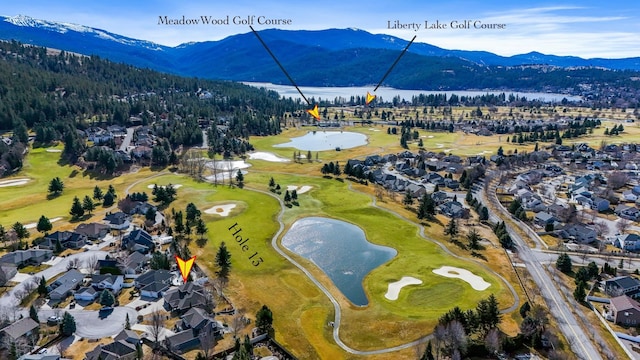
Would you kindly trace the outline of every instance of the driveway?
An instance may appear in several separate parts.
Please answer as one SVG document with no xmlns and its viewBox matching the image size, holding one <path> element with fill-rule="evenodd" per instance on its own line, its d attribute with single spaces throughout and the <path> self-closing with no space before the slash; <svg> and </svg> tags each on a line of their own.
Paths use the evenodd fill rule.
<svg viewBox="0 0 640 360">
<path fill-rule="evenodd" d="M 138 324 L 134 324 L 136 325 L 132 325 L 132 330 L 145 332 L 144 333 L 141 337 L 145 337 L 151 340 L 155 340 L 153 336 L 152 326 L 148 325 Z M 169 329 L 163 328 L 160 332 L 158 339 L 160 341 L 164 340 L 167 337 L 174 335 L 175 333 Z"/>
<path fill-rule="evenodd" d="M 95 339 L 117 335 L 124 327 L 127 313 L 128 314 L 130 323 L 133 324 L 137 321 L 137 313 L 134 309 L 126 307 L 116 307 L 106 318 L 100 318 L 99 311 L 75 310 L 41 310 L 38 313 L 39 318 L 45 321 L 48 317 L 58 313 L 61 317 L 65 311 L 72 315 L 75 319 L 76 325 L 76 335 L 80 337 Z"/>
</svg>

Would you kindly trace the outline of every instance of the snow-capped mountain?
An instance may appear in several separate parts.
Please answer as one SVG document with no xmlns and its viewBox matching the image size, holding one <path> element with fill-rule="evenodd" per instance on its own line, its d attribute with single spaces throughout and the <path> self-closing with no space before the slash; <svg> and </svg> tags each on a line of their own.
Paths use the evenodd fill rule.
<svg viewBox="0 0 640 360">
<path fill-rule="evenodd" d="M 89 26 L 34 19 L 28 16 L 20 15 L 8 17 L 0 16 L 0 39 L 16 41 L 89 55 L 96 55 L 115 61 L 182 75 L 248 81 L 287 82 L 252 32 L 230 36 L 219 41 L 191 42 L 174 47 L 163 46 L 149 41 L 134 39 Z M 354 78 L 363 84 L 377 82 L 381 75 L 365 69 L 386 68 L 406 45 L 408 41 L 386 34 L 372 34 L 363 30 L 351 28 L 347 29 L 305 30 L 287 30 L 269 29 L 260 31 L 261 36 L 301 85 L 338 85 L 334 81 L 341 79 L 352 79 L 340 85 L 351 85 Z M 547 65 L 563 68 L 596 67 L 610 69 L 627 69 L 640 71 L 640 58 L 614 59 L 585 59 L 577 57 L 547 55 L 537 52 L 506 57 L 483 51 L 446 50 L 426 43 L 414 42 L 401 62 L 414 66 L 406 69 L 401 66 L 394 70 L 395 74 L 409 77 L 418 70 L 425 73 L 441 71 L 459 74 L 466 72 L 491 76 L 489 67 L 508 67 L 530 65 Z"/>
</svg>

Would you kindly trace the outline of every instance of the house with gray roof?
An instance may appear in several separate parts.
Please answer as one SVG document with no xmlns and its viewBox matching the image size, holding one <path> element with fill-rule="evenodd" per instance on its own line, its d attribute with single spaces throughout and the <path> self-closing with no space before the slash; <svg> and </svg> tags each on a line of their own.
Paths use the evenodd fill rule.
<svg viewBox="0 0 640 360">
<path fill-rule="evenodd" d="M 200 338 L 206 334 L 217 338 L 221 336 L 223 328 L 221 324 L 215 320 L 201 308 L 192 308 L 181 317 L 181 321 L 176 325 L 177 333 L 166 338 L 165 343 L 172 351 L 179 353 L 183 353 L 200 346 Z"/>
<path fill-rule="evenodd" d="M 57 231 L 44 237 L 43 241 L 39 245 L 40 248 L 43 248 L 53 250 L 56 248 L 56 244 L 59 242 L 63 248 L 78 249 L 85 245 L 88 241 L 87 236 L 76 232 L 66 231 Z"/>
<path fill-rule="evenodd" d="M 449 201 L 437 206 L 437 210 L 441 213 L 451 218 L 468 218 L 469 214 L 469 209 L 465 208 L 460 202 L 456 201 Z"/>
<path fill-rule="evenodd" d="M 43 249 L 29 249 L 27 250 L 17 250 L 6 254 L 0 257 L 0 264 L 6 264 L 11 265 L 17 267 L 23 267 L 29 265 L 39 265 L 43 262 L 48 260 L 52 258 L 53 253 L 51 250 Z"/>
<path fill-rule="evenodd" d="M 579 243 L 585 244 L 593 242 L 596 240 L 596 232 L 592 229 L 583 224 L 570 224 L 565 226 L 561 229 L 560 234 L 563 239 L 570 239 L 575 241 Z"/>
<path fill-rule="evenodd" d="M 86 353 L 85 356 L 85 360 L 134 360 L 137 356 L 137 351 L 136 346 L 123 340 L 118 340 L 109 344 L 96 346 L 93 350 Z"/>
<path fill-rule="evenodd" d="M 78 225 L 74 231 L 78 233 L 86 236 L 90 240 L 96 240 L 104 238 L 110 231 L 110 227 L 107 225 L 99 223 L 84 223 Z"/>
<path fill-rule="evenodd" d="M 126 257 L 119 267 L 124 274 L 139 274 L 147 263 L 149 262 L 149 258 L 145 255 L 137 251 L 135 251 Z"/>
<path fill-rule="evenodd" d="M 53 300 L 62 300 L 69 296 L 73 290 L 75 290 L 79 287 L 82 282 L 84 278 L 84 274 L 80 273 L 77 269 L 71 269 L 59 278 L 51 285 L 51 289 L 49 293 L 49 297 Z"/>
<path fill-rule="evenodd" d="M 11 279 L 17 274 L 17 267 L 10 264 L 6 264 L 0 263 L 0 286 L 3 286 Z"/>
<path fill-rule="evenodd" d="M 114 341 L 118 341 L 122 340 L 134 345 L 140 344 L 140 340 L 141 340 L 139 336 L 136 332 L 131 330 L 123 329 L 114 339 Z"/>
<path fill-rule="evenodd" d="M 625 295 L 632 297 L 638 297 L 638 294 L 640 294 L 640 281 L 635 278 L 628 276 L 619 276 L 605 281 L 605 285 L 604 289 L 606 294 L 612 297 L 620 296 Z"/>
<path fill-rule="evenodd" d="M 165 293 L 164 297 L 165 303 L 165 307 L 175 312 L 182 313 L 194 307 L 200 306 L 204 306 L 206 302 L 206 297 L 204 288 L 202 285 L 192 282 L 188 282 L 176 288 L 171 289 Z"/>
<path fill-rule="evenodd" d="M 623 250 L 628 251 L 635 251 L 640 250 L 640 237 L 636 234 L 624 234 L 616 236 L 613 242 L 613 245 Z"/>
<path fill-rule="evenodd" d="M 74 299 L 78 301 L 86 301 L 88 302 L 93 301 L 98 297 L 99 293 L 94 287 L 90 286 L 86 287 L 82 287 L 77 290 L 74 294 Z"/>
<path fill-rule="evenodd" d="M 20 339 L 25 339 L 30 344 L 34 344 L 39 339 L 39 324 L 29 317 L 25 317 L 16 321 L 1 329 L 0 330 L 0 344 L 6 345 L 14 343 Z"/>
<path fill-rule="evenodd" d="M 110 289 L 114 294 L 118 294 L 121 290 L 123 286 L 124 282 L 124 275 L 102 274 L 92 274 L 91 285 L 98 290 Z"/>
<path fill-rule="evenodd" d="M 43 354 L 25 354 L 18 358 L 18 360 L 60 360 L 60 355 L 58 354 L 45 353 Z"/>
<path fill-rule="evenodd" d="M 143 297 L 157 298 L 162 297 L 171 285 L 172 279 L 175 276 L 166 270 L 151 270 L 137 277 L 134 283 L 135 287 L 139 289 Z"/>
<path fill-rule="evenodd" d="M 126 214 L 122 212 L 117 212 L 115 213 L 107 214 L 104 219 L 104 220 L 109 227 L 114 230 L 123 230 L 127 229 L 130 225 L 130 217 Z"/>
<path fill-rule="evenodd" d="M 544 211 L 543 211 L 536 213 L 533 220 L 535 224 L 539 226 L 544 227 L 548 224 L 552 224 L 558 221 L 558 219 L 554 216 Z"/>
<path fill-rule="evenodd" d="M 149 233 L 144 230 L 140 229 L 136 229 L 124 237 L 122 241 L 122 248 L 140 252 L 145 253 L 153 252 L 155 248 L 155 243 L 152 237 Z"/>
</svg>

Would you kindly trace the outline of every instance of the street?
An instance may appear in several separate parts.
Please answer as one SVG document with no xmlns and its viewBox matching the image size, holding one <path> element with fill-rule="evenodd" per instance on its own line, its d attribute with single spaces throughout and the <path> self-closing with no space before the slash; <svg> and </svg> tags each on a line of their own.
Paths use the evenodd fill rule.
<svg viewBox="0 0 640 360">
<path fill-rule="evenodd" d="M 581 359 L 603 359 L 571 310 L 570 306 L 565 302 L 559 291 L 555 286 L 549 274 L 545 270 L 537 255 L 542 253 L 538 251 L 534 252 L 513 228 L 506 222 L 506 227 L 508 232 L 515 244 L 514 247 L 520 259 L 525 265 L 533 280 L 537 285 L 540 290 L 542 296 L 546 303 L 550 313 L 557 320 L 558 326 L 568 342 L 573 352 Z M 511 218 L 511 216 L 499 203 L 496 194 L 496 185 L 491 183 L 490 177 L 484 180 L 489 182 L 488 194 L 484 192 L 484 187 L 480 187 L 480 197 L 487 203 L 492 203 L 495 208 L 501 211 L 500 216 L 493 213 L 493 209 L 489 206 L 490 216 L 490 220 L 494 222 L 502 221 L 500 217 Z"/>
</svg>

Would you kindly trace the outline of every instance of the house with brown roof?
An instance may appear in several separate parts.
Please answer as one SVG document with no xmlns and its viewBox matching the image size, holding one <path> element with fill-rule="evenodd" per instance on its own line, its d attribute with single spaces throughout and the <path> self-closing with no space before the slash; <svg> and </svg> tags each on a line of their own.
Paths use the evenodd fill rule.
<svg viewBox="0 0 640 360">
<path fill-rule="evenodd" d="M 625 295 L 615 297 L 610 299 L 611 317 L 612 315 L 614 323 L 627 326 L 637 326 L 640 322 L 640 303 Z"/>
</svg>

